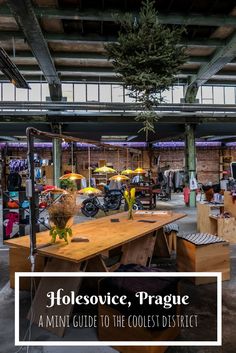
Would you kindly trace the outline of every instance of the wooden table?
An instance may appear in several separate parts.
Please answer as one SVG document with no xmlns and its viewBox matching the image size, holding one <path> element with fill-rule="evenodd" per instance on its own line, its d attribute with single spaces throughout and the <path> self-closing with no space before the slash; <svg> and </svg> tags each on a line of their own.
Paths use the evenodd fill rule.
<svg viewBox="0 0 236 353">
<path fill-rule="evenodd" d="M 125 264 L 134 263 L 146 266 L 150 264 L 153 255 L 162 256 L 169 256 L 170 252 L 167 241 L 163 232 L 163 226 L 185 217 L 185 214 L 179 214 L 171 212 L 145 211 L 138 211 L 144 214 L 134 214 L 134 220 L 127 220 L 127 213 L 121 213 L 78 224 L 72 226 L 73 233 L 73 237 L 82 237 L 87 238 L 90 242 L 72 242 L 68 245 L 63 241 L 59 240 L 54 244 L 50 244 L 51 239 L 48 231 L 38 233 L 36 237 L 37 239 L 37 255 L 36 271 L 41 271 L 45 261 L 44 271 L 53 272 L 88 271 L 100 272 L 109 271 L 113 271 L 121 264 Z M 11 278 L 14 279 L 14 272 L 29 271 L 29 264 L 27 261 L 27 254 L 29 254 L 30 246 L 29 236 L 24 236 L 4 242 L 10 246 L 10 268 Z M 58 279 L 55 281 L 51 278 L 49 283 L 47 278 L 42 278 L 34 298 L 33 306 L 35 322 L 38 322 L 39 315 L 45 311 L 46 305 L 46 294 L 49 290 L 52 291 L 58 288 Z M 110 250 L 121 247 L 122 251 L 120 260 L 116 265 L 109 268 L 106 266 L 105 257 L 109 255 Z M 78 291 L 82 278 L 74 279 L 71 284 L 71 278 L 63 279 L 63 287 L 65 291 Z M 64 334 L 64 328 L 56 328 L 50 330 L 60 336 Z M 63 315 L 70 314 L 72 308 L 62 306 Z M 114 218 L 119 220 L 119 222 L 111 222 Z M 152 223 L 142 222 L 145 221 L 155 221 Z M 60 315 L 59 311 L 57 307 L 57 314 Z"/>
</svg>

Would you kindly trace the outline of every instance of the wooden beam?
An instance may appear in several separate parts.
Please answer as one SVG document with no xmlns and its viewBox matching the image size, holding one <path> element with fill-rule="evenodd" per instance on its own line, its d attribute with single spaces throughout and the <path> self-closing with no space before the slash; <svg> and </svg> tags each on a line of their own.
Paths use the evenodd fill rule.
<svg viewBox="0 0 236 353">
<path fill-rule="evenodd" d="M 121 11 L 112 8 L 108 9 L 98 10 L 94 11 L 93 9 L 86 10 L 61 8 L 61 9 L 49 7 L 34 7 L 34 11 L 37 17 L 41 18 L 70 20 L 91 21 L 114 22 L 114 14 L 121 15 L 125 12 Z M 236 17 L 234 16 L 217 15 L 205 16 L 201 14 L 195 14 L 185 15 L 181 13 L 171 13 L 169 14 L 159 13 L 158 18 L 159 22 L 163 24 L 169 24 L 189 26 L 189 25 L 206 26 L 212 26 L 216 27 L 223 26 L 236 26 Z M 7 17 L 11 17 L 11 13 L 6 6 L 2 5 L 0 8 L 0 16 Z M 138 16 L 137 11 L 132 14 Z"/>
</svg>

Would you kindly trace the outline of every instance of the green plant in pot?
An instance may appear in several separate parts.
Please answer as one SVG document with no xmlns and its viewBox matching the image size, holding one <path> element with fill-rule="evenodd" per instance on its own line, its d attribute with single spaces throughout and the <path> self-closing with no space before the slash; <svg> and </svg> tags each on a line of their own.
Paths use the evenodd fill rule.
<svg viewBox="0 0 236 353">
<path fill-rule="evenodd" d="M 60 187 L 63 189 L 73 192 L 77 190 L 77 186 L 74 180 L 68 179 L 64 179 L 60 181 Z"/>
<path fill-rule="evenodd" d="M 76 204 L 76 199 L 74 194 L 66 194 L 61 197 L 57 202 L 52 204 L 48 209 L 49 215 L 50 224 L 51 224 L 50 234 L 52 238 L 52 242 L 55 243 L 57 237 L 62 240 L 63 238 L 67 244 L 69 243 L 68 239 L 72 236 L 72 229 L 71 227 L 73 223 L 73 217 L 77 212 L 78 208 Z"/>
<path fill-rule="evenodd" d="M 135 188 L 131 188 L 130 190 L 125 190 L 124 195 L 126 202 L 128 206 L 128 219 L 131 220 L 133 219 L 133 206 L 135 203 Z"/>
</svg>

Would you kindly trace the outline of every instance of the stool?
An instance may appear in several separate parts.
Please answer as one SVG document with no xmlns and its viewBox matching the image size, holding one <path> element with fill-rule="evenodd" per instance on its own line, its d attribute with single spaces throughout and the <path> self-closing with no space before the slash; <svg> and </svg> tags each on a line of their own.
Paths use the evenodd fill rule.
<svg viewBox="0 0 236 353">
<path fill-rule="evenodd" d="M 187 272 L 222 272 L 222 280 L 225 281 L 230 279 L 230 264 L 229 243 L 225 241 L 221 238 L 210 234 L 200 233 L 195 234 L 179 235 L 177 237 L 177 265 L 178 271 Z M 217 282 L 215 277 L 206 278 L 208 277 L 191 278 L 195 285 L 211 283 Z"/>
<path fill-rule="evenodd" d="M 124 341 L 135 340 L 139 341 L 143 340 L 148 341 L 168 341 L 175 340 L 181 330 L 177 327 L 168 328 L 158 327 L 153 328 L 133 327 L 129 327 L 127 323 L 127 317 L 130 315 L 165 315 L 166 313 L 165 309 L 161 308 L 157 309 L 157 305 L 148 305 L 142 308 L 135 305 L 135 293 L 142 290 L 145 286 L 145 290 L 151 295 L 155 295 L 159 294 L 164 295 L 172 293 L 177 295 L 178 291 L 178 279 L 173 277 L 168 278 L 164 277 L 152 279 L 146 278 L 115 277 L 113 278 L 106 278 L 100 281 L 99 288 L 99 294 L 102 295 L 110 291 L 111 295 L 125 295 L 132 301 L 133 305 L 129 308 L 122 306 L 115 306 L 99 305 L 99 317 L 102 315 L 109 315 L 111 323 L 113 318 L 121 315 L 125 316 L 125 327 L 116 327 L 112 325 L 108 327 L 102 327 L 101 323 L 99 323 L 98 332 L 99 339 L 107 341 L 117 340 Z M 151 347 L 147 346 L 143 347 L 123 346 L 112 347 L 122 353 L 164 353 L 169 347 Z M 132 264 L 127 265 L 121 265 L 117 272 L 147 272 L 147 278 L 148 276 L 148 272 L 158 272 L 158 269 L 151 269 L 143 266 Z M 179 314 L 179 309 L 173 308 L 167 313 L 171 315 Z"/>
<path fill-rule="evenodd" d="M 167 240 L 170 253 L 171 255 L 171 252 L 176 252 L 177 244 L 177 235 L 179 231 L 179 227 L 177 223 L 171 223 L 163 227 L 163 230 Z"/>
</svg>

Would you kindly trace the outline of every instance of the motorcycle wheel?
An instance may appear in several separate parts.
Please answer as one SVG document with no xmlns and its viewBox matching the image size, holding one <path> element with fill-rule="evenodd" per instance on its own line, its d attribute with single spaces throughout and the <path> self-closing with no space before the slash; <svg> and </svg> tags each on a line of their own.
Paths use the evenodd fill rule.
<svg viewBox="0 0 236 353">
<path fill-rule="evenodd" d="M 84 216 L 89 217 L 93 217 L 98 213 L 99 209 L 91 200 L 86 200 L 82 202 L 81 212 L 82 212 Z"/>
<path fill-rule="evenodd" d="M 133 210 L 135 211 L 144 209 L 143 208 L 143 206 L 140 200 L 136 199 L 134 204 L 133 206 Z M 124 210 L 124 211 L 128 211 L 128 206 L 126 202 L 125 201 Z"/>
</svg>

